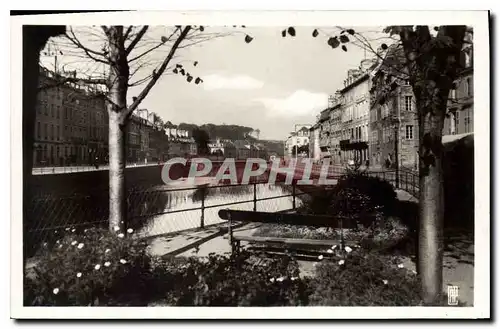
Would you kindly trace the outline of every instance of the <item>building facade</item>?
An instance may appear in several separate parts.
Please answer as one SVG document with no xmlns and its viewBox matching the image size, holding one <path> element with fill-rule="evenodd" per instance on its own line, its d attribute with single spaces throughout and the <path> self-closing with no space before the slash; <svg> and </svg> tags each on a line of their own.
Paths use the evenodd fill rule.
<svg viewBox="0 0 500 329">
<path fill-rule="evenodd" d="M 471 133 L 474 131 L 473 127 L 474 101 L 473 56 L 473 47 L 469 47 L 464 49 L 463 64 L 464 69 L 461 73 L 456 84 L 456 89 L 450 91 L 448 106 L 448 110 L 445 118 L 443 130 L 443 135 L 455 135 Z"/>
<path fill-rule="evenodd" d="M 307 156 L 307 152 L 303 151 L 299 151 L 300 149 L 304 150 L 304 147 L 308 149 L 309 147 L 309 130 L 307 127 L 303 127 L 295 132 L 291 132 L 287 138 L 285 142 L 285 156 L 290 157 L 288 158 L 299 156 Z"/>
<path fill-rule="evenodd" d="M 101 163 L 106 161 L 108 145 L 108 120 L 102 91 L 98 89 L 83 84 L 65 83 L 60 82 L 63 77 L 40 67 L 40 77 L 39 81 L 40 89 L 37 95 L 34 142 L 34 166 L 53 166 L 86 165 L 93 164 L 97 161 Z"/>
<path fill-rule="evenodd" d="M 349 70 L 346 80 L 344 82 L 344 88 L 340 90 L 341 108 L 342 113 L 340 123 L 341 130 L 339 144 L 341 162 L 345 162 L 349 160 L 353 160 L 364 163 L 369 159 L 368 141 L 368 137 L 370 133 L 369 128 L 370 95 L 371 83 L 370 76 L 377 63 L 372 60 L 363 60 L 359 68 Z"/>
</svg>

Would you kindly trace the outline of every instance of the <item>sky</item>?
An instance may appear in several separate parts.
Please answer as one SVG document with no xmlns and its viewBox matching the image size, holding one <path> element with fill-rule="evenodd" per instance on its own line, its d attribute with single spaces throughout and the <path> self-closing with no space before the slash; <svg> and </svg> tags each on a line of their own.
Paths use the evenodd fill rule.
<svg viewBox="0 0 500 329">
<path fill-rule="evenodd" d="M 203 79 L 202 84 L 187 83 L 184 76 L 169 73 L 161 77 L 140 106 L 160 115 L 163 120 L 178 124 L 182 122 L 201 125 L 205 123 L 222 124 L 237 124 L 259 129 L 261 139 L 271 139 L 284 140 L 297 124 L 314 124 L 316 117 L 328 104 L 328 96 L 342 87 L 348 69 L 357 68 L 362 59 L 374 56 L 370 52 L 349 44 L 347 53 L 339 48 L 333 49 L 325 43 L 329 35 L 338 34 L 338 28 L 320 28 L 320 35 L 314 39 L 311 34 L 315 27 L 296 27 L 296 37 L 281 37 L 282 27 L 250 27 L 237 29 L 217 27 L 209 27 L 204 30 L 214 33 L 231 31 L 231 35 L 213 39 L 179 50 L 172 63 L 181 63 L 194 76 Z M 88 72 L 103 72 L 104 68 L 91 61 L 77 60 L 60 39 L 51 43 L 52 52 L 42 56 L 41 62 L 48 68 L 54 67 L 54 49 L 58 54 L 58 67 L 74 68 Z M 101 44 L 99 37 L 75 30 L 80 41 L 90 48 L 100 50 Z M 376 45 L 380 40 L 382 27 L 357 27 L 356 29 Z M 156 27 L 151 29 L 145 40 L 144 49 L 167 33 L 167 27 Z M 168 48 L 151 53 L 147 61 L 157 63 L 167 54 Z M 130 88 L 128 95 L 129 102 L 143 89 L 144 85 Z M 151 72 L 153 66 L 147 66 L 139 71 L 138 76 Z M 254 39 L 248 44 L 244 40 L 246 33 Z M 194 67 L 193 61 L 199 62 Z"/>
</svg>

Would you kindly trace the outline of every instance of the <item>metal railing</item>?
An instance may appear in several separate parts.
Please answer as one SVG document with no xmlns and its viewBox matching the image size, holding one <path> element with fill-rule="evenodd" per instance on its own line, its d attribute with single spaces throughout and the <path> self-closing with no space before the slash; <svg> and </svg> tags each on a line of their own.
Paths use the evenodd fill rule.
<svg viewBox="0 0 500 329">
<path fill-rule="evenodd" d="M 283 183 L 274 184 L 282 186 L 277 195 L 263 196 L 259 197 L 259 186 L 268 185 L 266 181 L 254 181 L 247 185 L 231 184 L 212 186 L 176 188 L 154 188 L 143 190 L 129 190 L 127 197 L 128 226 L 136 230 L 144 225 L 146 221 L 159 216 L 176 214 L 175 218 L 171 217 L 161 219 L 163 227 L 158 228 L 149 235 L 156 236 L 188 229 L 201 228 L 218 223 L 214 218 L 217 208 L 249 205 L 251 209 L 239 209 L 257 211 L 258 205 L 262 203 L 289 197 L 290 209 L 278 209 L 279 205 L 272 205 L 265 210 L 277 211 L 296 210 L 302 201 L 299 197 L 309 193 L 297 187 L 296 182 L 290 186 Z M 89 195 L 74 194 L 70 196 L 57 196 L 51 195 L 35 197 L 29 206 L 29 220 L 24 220 L 25 241 L 28 245 L 28 249 L 35 250 L 43 243 L 49 241 L 55 241 L 67 231 L 96 226 L 107 226 L 109 209 L 108 190 L 100 193 Z M 399 185 L 395 187 L 406 191 L 418 199 L 418 175 L 405 171 L 399 171 Z M 375 172 L 365 171 L 366 174 L 386 180 L 396 185 L 396 172 L 392 170 Z M 210 203 L 210 195 L 236 195 L 251 196 L 246 199 L 237 198 L 231 202 Z M 329 173 L 328 178 L 339 178 L 338 171 L 334 168 Z M 192 207 L 178 207 L 186 203 L 186 198 L 192 198 Z M 240 189 L 237 193 L 231 192 L 233 188 Z M 208 213 L 213 216 L 207 218 Z M 215 191 L 221 189 L 226 191 Z"/>
</svg>

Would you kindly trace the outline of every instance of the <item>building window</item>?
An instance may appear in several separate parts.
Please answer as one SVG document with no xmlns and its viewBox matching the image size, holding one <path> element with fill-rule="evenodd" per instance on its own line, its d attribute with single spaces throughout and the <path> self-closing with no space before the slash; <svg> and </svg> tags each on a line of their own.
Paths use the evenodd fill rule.
<svg viewBox="0 0 500 329">
<path fill-rule="evenodd" d="M 464 54 L 465 58 L 465 67 L 467 68 L 471 66 L 471 57 L 469 52 L 465 52 Z"/>
<path fill-rule="evenodd" d="M 468 133 L 472 131 L 471 122 L 470 109 L 466 109 L 464 115 L 465 113 L 464 120 L 464 127 L 465 133 Z"/>
<path fill-rule="evenodd" d="M 53 124 L 51 125 L 50 138 L 52 140 L 54 140 L 54 126 Z"/>
<path fill-rule="evenodd" d="M 459 128 L 460 118 L 459 113 L 460 115 L 460 111 L 457 110 L 455 113 L 454 117 L 454 121 L 455 131 L 452 133 L 457 134 L 458 134 Z"/>
<path fill-rule="evenodd" d="M 56 117 L 59 118 L 60 116 L 60 107 L 58 104 L 56 112 Z"/>
<path fill-rule="evenodd" d="M 48 116 L 48 105 L 46 102 L 44 105 L 44 111 L 46 116 Z"/>
<path fill-rule="evenodd" d="M 41 126 L 40 122 L 37 122 L 37 136 L 40 140 L 41 134 Z"/>
<path fill-rule="evenodd" d="M 44 125 L 44 130 L 43 137 L 44 139 L 48 139 L 48 125 L 46 122 Z"/>
<path fill-rule="evenodd" d="M 60 129 L 58 125 L 57 128 L 57 140 L 60 140 Z"/>
<path fill-rule="evenodd" d="M 413 138 L 413 125 L 407 125 L 406 128 L 406 139 L 408 140 L 412 140 Z"/>
<path fill-rule="evenodd" d="M 450 90 L 450 98 L 451 100 L 455 100 L 456 98 L 456 91 L 457 90 L 454 89 Z"/>
<path fill-rule="evenodd" d="M 465 87 L 465 92 L 467 96 L 471 96 L 472 92 L 471 87 L 471 78 L 467 78 L 466 80 Z"/>
<path fill-rule="evenodd" d="M 412 96 L 405 96 L 405 107 L 406 111 L 412 111 Z"/>
<path fill-rule="evenodd" d="M 54 104 L 51 104 L 51 117 L 54 117 Z"/>
</svg>

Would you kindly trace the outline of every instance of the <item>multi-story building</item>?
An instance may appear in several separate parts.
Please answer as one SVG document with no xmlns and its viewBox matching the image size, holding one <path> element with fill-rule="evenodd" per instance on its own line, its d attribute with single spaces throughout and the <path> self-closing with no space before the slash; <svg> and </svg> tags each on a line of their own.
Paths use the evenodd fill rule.
<svg viewBox="0 0 500 329">
<path fill-rule="evenodd" d="M 309 144 L 310 158 L 314 160 L 312 161 L 319 162 L 321 158 L 320 141 L 320 127 L 319 123 L 315 123 L 309 130 L 310 134 L 309 140 Z"/>
<path fill-rule="evenodd" d="M 450 92 L 448 104 L 448 110 L 445 119 L 443 131 L 443 135 L 455 135 L 471 133 L 473 132 L 473 107 L 474 101 L 473 78 L 473 50 L 471 46 L 463 50 L 464 55 L 462 64 L 464 68 L 460 75 L 456 84 L 456 89 L 451 90 Z"/>
<path fill-rule="evenodd" d="M 341 108 L 342 112 L 340 125 L 342 128 L 340 135 L 339 146 L 341 153 L 341 160 L 346 161 L 352 159 L 363 162 L 368 159 L 369 114 L 370 104 L 370 94 L 371 82 L 370 75 L 376 66 L 375 60 L 363 60 L 359 68 L 349 70 L 347 78 L 344 82 L 344 88 L 340 90 Z"/>
<path fill-rule="evenodd" d="M 319 118 L 318 122 L 319 128 L 319 139 L 320 157 L 320 161 L 330 161 L 330 135 L 331 131 L 330 122 L 330 118 L 331 108 L 327 108 L 321 112 Z"/>
<path fill-rule="evenodd" d="M 304 151 L 301 155 L 297 150 L 304 146 L 309 147 L 309 129 L 306 127 L 301 127 L 298 131 L 290 133 L 285 142 L 285 156 L 291 157 L 295 157 L 298 155 L 304 156 Z M 306 157 L 308 152 L 305 152 Z"/>
<path fill-rule="evenodd" d="M 405 167 L 416 170 L 418 166 L 418 119 L 415 100 L 408 78 L 403 72 L 404 54 L 399 50 L 392 48 L 385 55 L 384 60 L 373 75 L 370 96 L 371 103 L 370 112 L 370 163 L 376 166 L 393 166 L 397 160 L 400 167 Z"/>
<path fill-rule="evenodd" d="M 64 76 L 40 68 L 40 90 L 37 96 L 35 127 L 34 156 L 34 166 L 46 165 L 57 166 L 94 163 L 97 156 L 101 163 L 107 155 L 108 121 L 101 90 L 83 84 L 69 83 L 60 83 Z"/>
<path fill-rule="evenodd" d="M 330 136 L 329 149 L 331 161 L 331 164 L 341 164 L 342 160 L 341 155 L 340 145 L 340 141 L 342 137 L 342 127 L 341 123 L 342 119 L 342 98 L 340 97 L 340 93 L 337 93 L 334 101 L 331 107 L 330 114 Z"/>
</svg>

